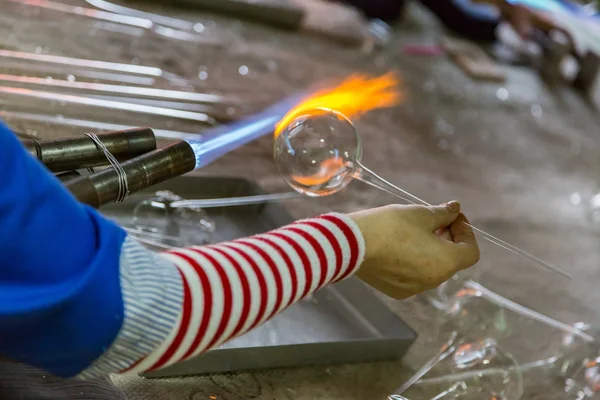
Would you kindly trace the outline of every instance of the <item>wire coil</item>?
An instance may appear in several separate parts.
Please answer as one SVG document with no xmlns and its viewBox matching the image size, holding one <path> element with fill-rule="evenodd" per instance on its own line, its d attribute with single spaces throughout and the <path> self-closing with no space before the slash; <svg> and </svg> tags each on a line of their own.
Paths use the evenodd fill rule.
<svg viewBox="0 0 600 400">
<path fill-rule="evenodd" d="M 98 136 L 94 133 L 86 133 L 85 135 L 89 137 L 99 149 L 103 151 L 107 159 L 116 172 L 118 180 L 118 194 L 115 200 L 115 203 L 119 202 L 123 202 L 129 196 L 130 192 L 126 173 L 121 164 L 107 148 Z"/>
</svg>

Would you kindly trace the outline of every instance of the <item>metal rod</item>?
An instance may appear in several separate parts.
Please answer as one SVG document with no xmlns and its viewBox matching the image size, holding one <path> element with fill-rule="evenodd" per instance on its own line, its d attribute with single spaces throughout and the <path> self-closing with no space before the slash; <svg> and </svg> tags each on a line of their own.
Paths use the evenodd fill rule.
<svg viewBox="0 0 600 400">
<path fill-rule="evenodd" d="M 74 171 L 68 171 L 56 174 L 55 176 L 62 182 L 66 182 L 73 179 L 80 177 L 81 175 L 78 171 L 72 170 Z"/>
<path fill-rule="evenodd" d="M 34 139 L 25 139 L 21 141 L 31 155 L 35 157 L 40 161 L 50 170 L 56 172 L 67 171 L 104 165 L 109 165 L 104 153 L 87 135 L 68 138 L 41 141 Z M 152 151 L 156 149 L 156 139 L 153 132 L 150 128 L 136 128 L 132 129 L 97 134 L 109 151 L 121 162 Z"/>
<path fill-rule="evenodd" d="M 121 166 L 128 185 L 129 192 L 133 193 L 194 170 L 196 162 L 194 153 L 190 145 L 186 142 L 181 141 L 143 155 L 125 162 Z M 113 168 L 108 168 L 97 173 L 70 181 L 65 184 L 66 188 L 81 202 L 97 208 L 117 200 L 119 196 L 120 178 L 119 172 Z"/>
</svg>

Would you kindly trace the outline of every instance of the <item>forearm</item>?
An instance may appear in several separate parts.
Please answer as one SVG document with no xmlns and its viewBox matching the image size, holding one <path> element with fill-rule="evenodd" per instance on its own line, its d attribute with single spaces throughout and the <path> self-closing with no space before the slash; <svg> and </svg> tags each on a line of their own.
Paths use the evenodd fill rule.
<svg viewBox="0 0 600 400">
<path fill-rule="evenodd" d="M 288 306 L 327 284 L 340 280 L 354 273 L 364 258 L 364 242 L 359 230 L 348 216 L 332 215 L 296 223 L 267 234 L 212 246 L 176 250 L 160 255 L 150 252 L 125 234 L 123 230 L 93 210 L 78 203 L 44 167 L 28 155 L 11 132 L 0 123 L 0 238 L 0 336 L 0 355 L 44 369 L 56 375 L 90 377 L 130 371 L 135 372 L 157 369 L 202 353 L 246 332 L 276 315 Z"/>
<path fill-rule="evenodd" d="M 299 222 L 265 234 L 216 245 L 179 249 L 160 254 L 150 252 L 130 237 L 125 238 L 118 258 L 112 260 L 100 255 L 106 262 L 102 268 L 110 275 L 116 270 L 119 290 L 104 292 L 105 283 L 92 277 L 85 285 L 91 291 L 84 297 L 78 292 L 64 294 L 63 307 L 50 310 L 45 306 L 33 310 L 41 319 L 32 317 L 30 312 L 14 312 L 12 318 L 31 329 L 34 334 L 49 338 L 37 346 L 37 352 L 30 352 L 27 346 L 32 344 L 30 334 L 15 332 L 9 347 L 0 339 L 0 352 L 15 360 L 46 369 L 50 372 L 63 377 L 77 376 L 86 379 L 117 373 L 138 373 L 159 369 L 201 354 L 251 330 L 303 298 L 328 284 L 342 280 L 354 274 L 364 259 L 365 244 L 357 225 L 346 215 L 331 214 Z M 0 333 L 10 328 L 9 318 L 0 316 Z M 74 304 L 88 312 L 86 318 L 69 310 Z M 112 320 L 116 321 L 120 329 L 114 330 Z M 115 310 L 114 304 L 119 304 L 123 307 Z"/>
<path fill-rule="evenodd" d="M 364 242 L 356 225 L 346 216 L 334 214 L 299 222 L 265 234 L 217 245 L 174 250 L 160 256 L 149 253 L 131 239 L 126 240 L 121 261 L 122 286 L 125 308 L 125 318 L 122 330 L 106 353 L 82 373 L 81 377 L 91 377 L 110 373 L 127 372 L 137 373 L 162 368 L 198 355 L 242 334 L 265 322 L 292 304 L 328 284 L 348 277 L 356 271 L 364 256 Z"/>
</svg>

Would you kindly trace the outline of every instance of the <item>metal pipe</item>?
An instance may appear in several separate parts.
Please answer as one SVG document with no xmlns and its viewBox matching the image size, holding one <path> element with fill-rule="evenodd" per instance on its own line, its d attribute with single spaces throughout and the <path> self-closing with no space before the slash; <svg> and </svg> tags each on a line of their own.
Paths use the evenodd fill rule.
<svg viewBox="0 0 600 400">
<path fill-rule="evenodd" d="M 81 176 L 81 175 L 78 171 L 72 170 L 74 171 L 67 171 L 56 174 L 55 176 L 63 183 L 77 178 Z"/>
<path fill-rule="evenodd" d="M 50 170 L 54 172 L 67 171 L 99 166 L 108 164 L 107 158 L 102 150 L 87 136 L 41 141 L 34 139 L 23 139 L 22 143 L 30 153 L 40 161 Z M 115 156 L 119 161 L 124 161 L 156 149 L 156 138 L 151 128 L 134 128 L 97 134 L 98 136 L 111 154 Z"/>
<path fill-rule="evenodd" d="M 194 170 L 196 163 L 195 155 L 191 146 L 186 142 L 181 141 L 132 159 L 121 164 L 127 180 L 129 192 L 134 193 L 159 183 Z M 113 168 L 108 168 L 99 172 L 67 182 L 65 186 L 81 202 L 97 208 L 117 200 L 119 195 L 119 173 Z"/>
</svg>

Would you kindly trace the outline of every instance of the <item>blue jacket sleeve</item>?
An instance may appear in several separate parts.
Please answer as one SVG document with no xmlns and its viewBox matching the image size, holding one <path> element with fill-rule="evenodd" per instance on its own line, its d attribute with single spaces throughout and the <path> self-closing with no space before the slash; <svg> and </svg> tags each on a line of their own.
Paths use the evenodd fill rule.
<svg viewBox="0 0 600 400">
<path fill-rule="evenodd" d="M 17 139 L 4 124 L 0 121 L 0 354 L 15 360 L 39 367 L 60 376 L 73 376 L 87 367 L 108 348 L 120 330 L 123 318 L 123 305 L 119 277 L 119 260 L 121 247 L 126 235 L 124 231 L 92 209 L 78 202 L 45 167 L 27 153 Z"/>
</svg>

